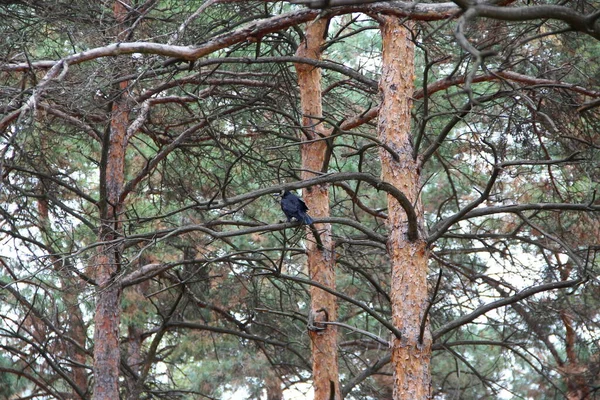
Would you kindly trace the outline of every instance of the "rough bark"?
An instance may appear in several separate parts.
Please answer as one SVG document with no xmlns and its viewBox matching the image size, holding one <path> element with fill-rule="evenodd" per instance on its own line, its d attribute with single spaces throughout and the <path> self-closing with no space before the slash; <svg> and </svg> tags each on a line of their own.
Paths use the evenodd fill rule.
<svg viewBox="0 0 600 400">
<path fill-rule="evenodd" d="M 120 363 L 119 330 L 121 311 L 120 307 L 122 290 L 118 277 L 123 249 L 120 245 L 109 244 L 101 246 L 95 259 L 96 277 L 98 288 L 94 321 L 95 325 L 94 336 L 94 400 L 111 400 L 119 398 L 119 367 Z M 122 216 L 124 207 L 121 197 L 125 176 L 125 158 L 127 142 L 127 132 L 129 113 L 126 90 L 128 86 L 128 81 L 119 82 L 118 92 L 112 105 L 110 127 L 103 141 L 100 177 L 100 241 L 104 243 L 110 242 L 122 236 Z M 123 2 L 116 1 L 113 11 L 120 28 L 127 14 L 127 10 Z"/>
<path fill-rule="evenodd" d="M 561 373 L 565 376 L 567 387 L 567 400 L 573 400 L 589 398 L 592 389 L 586 380 L 586 374 L 589 372 L 587 366 L 581 362 L 577 353 L 577 334 L 574 326 L 575 321 L 566 304 L 564 304 L 559 312 L 560 318 L 565 328 L 565 337 L 566 363 L 560 366 Z M 559 269 L 561 281 L 568 281 L 573 268 L 572 263 L 561 264 Z"/>
<path fill-rule="evenodd" d="M 95 400 L 119 398 L 119 387 L 118 383 L 120 358 L 119 343 L 120 304 L 122 292 L 120 283 L 116 280 L 120 265 L 122 246 L 105 245 L 100 248 L 95 260 L 96 272 L 96 280 L 98 284 L 97 302 L 94 320 L 95 324 L 94 341 L 94 375 L 95 379 L 94 396 Z M 127 124 L 127 114 L 124 96 L 120 96 L 113 105 L 111 126 L 106 150 L 107 156 L 101 166 L 105 172 L 101 174 L 101 183 L 104 187 L 101 216 L 100 242 L 109 242 L 119 238 L 122 226 L 121 217 L 123 206 L 119 201 L 124 181 L 124 170 L 125 140 Z"/>
<path fill-rule="evenodd" d="M 326 321 L 335 321 L 337 317 L 337 305 L 335 296 L 315 287 L 311 287 L 311 303 L 309 331 L 312 347 L 312 363 L 315 400 L 341 399 L 339 384 L 337 348 L 337 330 L 335 326 L 319 323 Z M 326 140 L 314 141 L 314 140 L 328 135 L 328 131 L 318 118 L 322 115 L 321 88 L 321 69 L 305 64 L 296 64 L 303 116 L 303 126 L 302 163 L 302 179 L 310 179 L 322 171 L 327 155 L 328 149 Z M 333 244 L 330 224 L 314 223 L 314 229 L 307 229 L 308 270 L 311 279 L 335 290 L 335 261 L 333 255 Z M 307 26 L 305 39 L 299 46 L 296 56 L 320 60 L 321 50 L 328 23 L 327 19 L 319 19 Z M 313 218 L 329 217 L 329 184 L 322 184 L 305 189 L 303 197 Z M 313 235 L 318 232 L 318 240 Z"/>
<path fill-rule="evenodd" d="M 403 336 L 394 338 L 392 344 L 392 361 L 394 368 L 394 399 L 417 400 L 431 398 L 430 381 L 431 334 L 427 325 L 421 342 L 421 325 L 428 300 L 426 276 L 427 270 L 428 251 L 422 232 L 416 240 L 409 241 L 407 237 L 408 227 L 406 220 L 406 214 L 395 198 L 388 194 L 388 224 L 389 228 L 388 251 L 392 264 L 392 283 L 391 294 L 393 323 Z M 379 113 L 378 130 L 379 139 L 398 154 L 396 161 L 387 150 L 380 150 L 382 166 L 382 179 L 390 183 L 403 192 L 414 206 L 421 226 L 423 225 L 423 209 L 419 199 L 420 183 L 420 173 L 417 162 L 413 157 L 413 148 L 411 139 L 410 122 L 411 95 L 414 91 L 414 48 L 408 37 L 409 32 L 396 17 L 382 17 L 381 24 L 383 52 L 383 68 L 380 87 L 383 98 Z"/>
</svg>

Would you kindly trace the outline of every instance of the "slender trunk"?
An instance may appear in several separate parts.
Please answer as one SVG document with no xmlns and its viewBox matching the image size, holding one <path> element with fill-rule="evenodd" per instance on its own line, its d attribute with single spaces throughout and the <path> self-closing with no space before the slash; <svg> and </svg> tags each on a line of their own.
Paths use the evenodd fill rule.
<svg viewBox="0 0 600 400">
<path fill-rule="evenodd" d="M 389 232 L 388 251 L 392 264 L 392 285 L 391 292 L 393 325 L 402 333 L 402 338 L 394 338 L 392 345 L 392 362 L 394 369 L 394 399 L 420 400 L 431 398 L 430 381 L 431 336 L 427 324 L 420 342 L 421 324 L 428 301 L 427 282 L 428 249 L 422 238 L 412 241 L 407 240 L 406 214 L 394 198 L 388 196 L 389 215 L 388 220 Z M 414 91 L 414 48 L 408 37 L 409 32 L 396 17 L 382 17 L 383 68 L 380 87 L 383 98 L 379 114 L 378 133 L 379 139 L 397 153 L 398 159 L 394 159 L 387 150 L 380 150 L 382 166 L 382 178 L 404 192 L 415 207 L 421 226 L 423 222 L 423 209 L 419 198 L 420 178 L 417 161 L 412 157 L 413 151 L 410 127 L 411 96 Z"/>
<path fill-rule="evenodd" d="M 337 343 L 337 330 L 335 326 L 320 324 L 325 321 L 335 321 L 337 317 L 337 304 L 335 296 L 315 287 L 311 287 L 311 303 L 309 331 L 312 347 L 312 355 L 313 383 L 315 391 L 315 400 L 341 399 L 338 374 Z M 307 142 L 302 144 L 302 179 L 310 179 L 326 168 L 328 147 L 326 141 L 313 141 L 327 135 L 328 131 L 317 117 L 322 116 L 321 87 L 321 69 L 305 64 L 296 64 L 303 116 L 303 137 Z M 335 261 L 333 255 L 333 244 L 330 224 L 315 223 L 313 229 L 307 229 L 308 270 L 311 279 L 335 290 Z M 321 50 L 328 23 L 327 19 L 319 19 L 307 27 L 305 39 L 300 45 L 296 53 L 297 56 L 317 59 L 321 59 Z M 318 185 L 305 190 L 303 197 L 313 218 L 329 217 L 329 185 Z M 318 232 L 318 241 L 313 235 Z"/>
<path fill-rule="evenodd" d="M 113 400 L 119 398 L 119 367 L 120 363 L 119 330 L 121 314 L 121 304 L 122 289 L 118 279 L 123 249 L 121 245 L 111 243 L 100 247 L 95 260 L 96 278 L 98 285 L 97 300 L 94 321 L 95 325 L 94 338 L 94 376 L 95 382 L 93 400 Z M 121 197 L 125 176 L 125 158 L 127 142 L 127 131 L 129 115 L 129 108 L 127 102 L 127 89 L 129 82 L 124 81 L 119 84 L 119 90 L 112 105 L 110 127 L 103 142 L 100 178 L 100 242 L 109 243 L 122 237 L 122 225 L 123 201 Z M 126 2 L 115 1 L 113 11 L 120 30 L 127 14 Z M 121 34 L 117 34 L 117 38 L 121 40 Z"/>
<path fill-rule="evenodd" d="M 117 278 L 120 267 L 122 246 L 113 244 L 101 246 L 95 260 L 98 288 L 96 310 L 94 320 L 95 324 L 94 341 L 94 375 L 95 379 L 94 396 L 95 400 L 119 399 L 119 387 L 118 382 L 120 357 L 119 340 L 120 306 L 122 291 Z M 103 146 L 107 146 L 101 167 L 105 172 L 101 173 L 102 195 L 100 241 L 105 243 L 114 241 L 121 236 L 122 224 L 121 218 L 123 207 L 120 197 L 124 181 L 125 140 L 128 116 L 124 94 L 120 96 L 113 104 L 111 125 L 109 137 Z"/>
<path fill-rule="evenodd" d="M 127 327 L 128 332 L 126 346 L 126 362 L 131 372 L 125 378 L 125 383 L 127 391 L 126 399 L 135 400 L 139 399 L 142 393 L 144 383 L 141 379 L 141 373 L 144 362 L 144 358 L 142 352 L 144 329 L 135 322 L 131 322 Z M 124 315 L 128 316 L 132 321 L 136 321 L 136 317 L 139 312 L 139 302 L 144 300 L 144 292 L 149 286 L 148 280 L 125 290 L 125 297 L 130 305 L 123 310 Z M 144 256 L 140 260 L 140 265 L 144 264 Z"/>
<path fill-rule="evenodd" d="M 70 260 L 64 260 L 57 256 L 62 250 L 54 248 L 48 201 L 45 195 L 45 188 L 42 179 L 39 188 L 40 196 L 37 201 L 40 226 L 43 240 L 48 249 L 53 249 L 49 257 L 62 287 L 67 288 L 62 295 L 62 300 L 65 306 L 66 312 L 60 317 L 63 322 L 66 335 L 79 345 L 66 341 L 62 342 L 65 347 L 60 350 L 65 353 L 66 358 L 73 361 L 70 376 L 74 387 L 67 398 L 78 399 L 88 392 L 87 373 L 85 366 L 87 356 L 85 352 L 86 330 L 83 314 L 79 306 L 80 301 L 79 296 L 83 289 L 83 284 L 69 274 L 69 268 L 65 268 L 65 263 L 70 263 Z"/>
<path fill-rule="evenodd" d="M 559 312 L 560 318 L 565 328 L 565 337 L 566 363 L 563 364 L 560 369 L 565 376 L 567 387 L 567 400 L 586 399 L 590 394 L 592 389 L 586 380 L 586 374 L 589 370 L 585 364 L 580 362 L 577 352 L 577 334 L 574 325 L 574 319 L 568 308 L 568 304 L 564 304 Z M 559 269 L 561 280 L 565 281 L 569 279 L 573 266 L 569 261 L 565 264 L 561 264 Z"/>
</svg>

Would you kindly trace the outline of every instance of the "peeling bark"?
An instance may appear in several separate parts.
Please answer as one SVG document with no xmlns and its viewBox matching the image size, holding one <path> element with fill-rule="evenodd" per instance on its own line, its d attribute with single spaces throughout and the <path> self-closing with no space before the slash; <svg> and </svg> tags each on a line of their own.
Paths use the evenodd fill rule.
<svg viewBox="0 0 600 400">
<path fill-rule="evenodd" d="M 94 321 L 95 325 L 94 338 L 94 400 L 113 400 L 119 398 L 119 376 L 120 368 L 119 328 L 121 315 L 121 304 L 122 289 L 118 277 L 123 249 L 122 245 L 102 245 L 95 259 L 96 277 L 98 288 Z M 127 96 L 128 81 L 119 82 L 118 93 L 112 105 L 110 128 L 103 141 L 103 153 L 100 168 L 100 214 L 101 224 L 99 238 L 101 242 L 110 242 L 122 236 L 122 217 L 124 206 L 121 196 L 125 178 L 125 160 L 129 111 Z M 115 1 L 113 11 L 120 28 L 127 14 L 127 9 L 121 1 Z"/>
<path fill-rule="evenodd" d="M 397 153 L 398 159 L 394 159 L 387 150 L 379 150 L 382 166 L 382 179 L 402 191 L 414 206 L 421 228 L 420 236 L 415 240 L 408 240 L 408 227 L 406 213 L 395 199 L 388 194 L 388 226 L 390 231 L 387 246 L 392 265 L 392 284 L 391 293 L 393 325 L 400 330 L 402 336 L 394 338 L 392 344 L 392 362 L 394 369 L 394 399 L 418 400 L 431 398 L 430 384 L 431 380 L 430 364 L 432 340 L 428 324 L 425 328 L 422 342 L 420 342 L 421 324 L 428 301 L 427 284 L 427 264 L 429 251 L 423 238 L 423 208 L 419 199 L 420 185 L 420 171 L 414 158 L 410 126 L 411 95 L 414 91 L 414 48 L 408 37 L 409 32 L 396 17 L 382 17 L 383 68 L 380 87 L 383 98 L 379 113 L 378 130 L 379 139 Z"/>
<path fill-rule="evenodd" d="M 315 287 L 311 287 L 311 303 L 309 331 L 312 347 L 312 355 L 313 383 L 315 391 L 315 400 L 341 399 L 338 372 L 337 339 L 337 328 L 332 325 L 325 325 L 319 322 L 335 321 L 337 317 L 337 304 L 335 296 Z M 303 140 L 308 141 L 302 145 L 302 180 L 309 179 L 315 176 L 325 168 L 328 146 L 326 140 L 314 141 L 316 139 L 327 136 L 329 132 L 318 118 L 322 116 L 321 85 L 321 69 L 305 64 L 296 64 L 303 116 Z M 315 223 L 313 229 L 307 229 L 308 270 L 311 279 L 335 290 L 335 263 L 331 233 L 331 224 Z M 321 60 L 321 50 L 328 23 L 327 19 L 318 19 L 307 27 L 305 40 L 300 44 L 296 56 Z M 329 184 L 324 184 L 305 189 L 303 197 L 313 218 L 329 217 Z M 320 239 L 314 238 L 314 232 L 318 232 Z"/>
</svg>

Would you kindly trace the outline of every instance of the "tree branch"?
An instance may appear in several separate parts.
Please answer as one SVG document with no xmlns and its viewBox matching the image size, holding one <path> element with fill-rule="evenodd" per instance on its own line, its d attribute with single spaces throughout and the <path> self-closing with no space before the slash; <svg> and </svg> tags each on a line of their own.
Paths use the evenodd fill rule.
<svg viewBox="0 0 600 400">
<path fill-rule="evenodd" d="M 485 305 L 478 308 L 474 311 L 447 324 L 437 330 L 433 334 L 434 340 L 438 339 L 445 334 L 455 329 L 472 321 L 478 317 L 494 309 L 515 303 L 538 293 L 558 289 L 573 287 L 579 285 L 584 280 L 580 279 L 573 279 L 575 280 L 553 282 L 532 287 L 521 291 L 514 295 Z"/>
</svg>

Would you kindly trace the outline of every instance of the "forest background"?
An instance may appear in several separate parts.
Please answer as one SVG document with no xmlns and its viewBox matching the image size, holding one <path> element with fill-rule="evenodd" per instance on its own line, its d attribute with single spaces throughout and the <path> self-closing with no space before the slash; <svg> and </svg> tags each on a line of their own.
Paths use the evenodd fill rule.
<svg viewBox="0 0 600 400">
<path fill-rule="evenodd" d="M 0 316 L 0 399 L 107 399 L 288 398 L 294 392 L 317 399 L 590 399 L 600 397 L 599 311 L 600 187 L 600 8 L 597 1 L 522 0 L 382 2 L 346 0 L 312 1 L 160 0 L 70 1 L 9 0 L 0 2 Z M 284 189 L 301 192 L 316 223 L 308 227 L 286 221 L 273 195 Z"/>
</svg>

